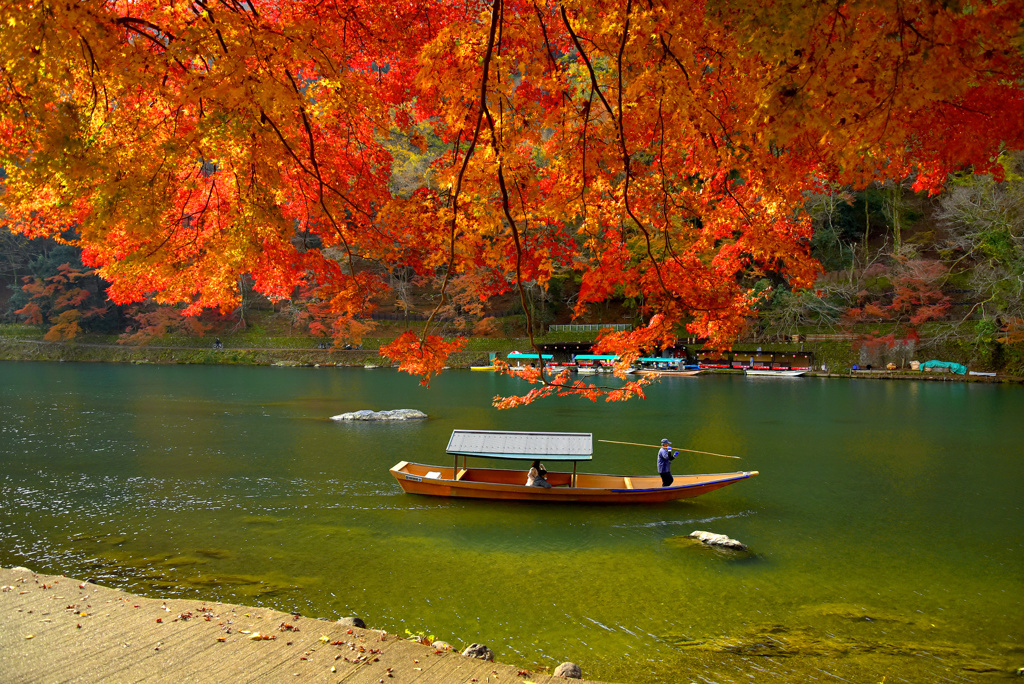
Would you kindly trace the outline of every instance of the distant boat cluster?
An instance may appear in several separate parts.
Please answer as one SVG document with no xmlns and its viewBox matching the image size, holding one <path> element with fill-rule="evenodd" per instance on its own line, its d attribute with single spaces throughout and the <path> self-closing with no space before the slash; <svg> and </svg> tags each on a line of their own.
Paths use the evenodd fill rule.
<svg viewBox="0 0 1024 684">
<path fill-rule="evenodd" d="M 748 375 L 763 376 L 792 377 L 803 375 L 812 369 L 812 355 L 808 353 L 755 352 L 751 353 L 704 353 L 693 359 L 689 357 L 643 357 L 637 360 L 629 372 L 639 374 L 654 374 L 684 376 L 694 376 L 708 371 L 725 370 L 741 370 Z M 515 367 L 544 365 L 545 370 L 555 373 L 567 370 L 573 373 L 587 374 L 612 373 L 619 357 L 615 355 L 573 354 L 568 360 L 555 361 L 552 354 L 510 352 L 507 357 L 509 364 Z M 473 371 L 495 370 L 493 365 L 483 366 L 472 366 Z"/>
</svg>

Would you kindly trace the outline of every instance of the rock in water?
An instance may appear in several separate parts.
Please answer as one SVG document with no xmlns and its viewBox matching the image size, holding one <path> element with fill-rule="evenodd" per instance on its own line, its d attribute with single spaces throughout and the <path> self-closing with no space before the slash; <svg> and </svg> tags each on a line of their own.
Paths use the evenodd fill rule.
<svg viewBox="0 0 1024 684">
<path fill-rule="evenodd" d="M 340 421 L 400 421 L 424 419 L 428 418 L 427 414 L 415 409 L 398 409 L 375 412 L 371 410 L 363 410 L 331 416 L 331 420 Z"/>
<path fill-rule="evenodd" d="M 354 617 L 347 617 L 341 618 L 336 621 L 336 624 L 340 626 L 347 627 L 365 628 L 366 626 L 364 622 L 361 618 L 353 616 Z"/>
<path fill-rule="evenodd" d="M 553 676 L 558 677 L 567 678 L 582 679 L 582 672 L 579 666 L 571 662 L 565 662 L 558 666 L 553 673 Z"/>
<path fill-rule="evenodd" d="M 491 662 L 494 660 L 494 654 L 488 647 L 482 644 L 474 643 L 465 649 L 462 653 L 463 656 L 480 659 Z"/>
<path fill-rule="evenodd" d="M 708 545 L 728 548 L 746 551 L 747 547 L 739 541 L 730 538 L 725 535 L 713 533 L 705 531 L 693 531 L 688 537 L 697 539 Z"/>
</svg>

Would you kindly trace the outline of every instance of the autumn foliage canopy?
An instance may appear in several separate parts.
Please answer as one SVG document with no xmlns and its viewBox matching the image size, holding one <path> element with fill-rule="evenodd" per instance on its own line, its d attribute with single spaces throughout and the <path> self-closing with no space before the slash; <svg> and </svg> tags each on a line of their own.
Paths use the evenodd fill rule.
<svg viewBox="0 0 1024 684">
<path fill-rule="evenodd" d="M 399 264 L 448 283 L 466 275 L 481 300 L 573 269 L 583 277 L 578 310 L 615 296 L 641 300 L 652 326 L 603 340 L 605 349 L 631 354 L 671 344 L 680 326 L 722 347 L 735 338 L 752 305 L 745 282 L 767 272 L 798 287 L 811 285 L 819 267 L 809 255 L 810 220 L 801 210 L 808 192 L 838 185 L 860 188 L 874 181 L 912 179 L 916 189 L 938 192 L 951 170 L 999 174 L 998 151 L 1024 147 L 1024 69 L 1021 0 L 871 0 L 823 3 L 812 0 L 494 0 L 489 4 L 456 0 L 11 0 L 0 5 L 0 136 L 4 174 L 0 205 L 15 231 L 77 241 L 87 263 L 109 281 L 114 301 L 186 302 L 190 313 L 234 306 L 243 272 L 270 298 L 289 298 L 298 285 L 309 289 L 344 321 L 366 314 L 385 285 L 375 264 Z M 431 334 L 429 323 L 421 338 L 401 337 L 386 352 L 414 372 L 435 373 L 459 344 Z M 421 150 L 439 150 L 418 190 L 400 195 L 388 190 L 396 139 Z"/>
</svg>

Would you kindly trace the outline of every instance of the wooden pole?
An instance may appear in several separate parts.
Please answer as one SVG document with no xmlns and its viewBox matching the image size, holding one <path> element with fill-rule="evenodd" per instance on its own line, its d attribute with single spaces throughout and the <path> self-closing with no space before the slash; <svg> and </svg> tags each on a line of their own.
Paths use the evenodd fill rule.
<svg viewBox="0 0 1024 684">
<path fill-rule="evenodd" d="M 742 457 L 721 454 L 710 452 L 681 448 L 672 448 L 675 450 L 716 456 L 721 457 L 737 459 L 741 459 Z M 655 445 L 609 440 L 600 439 L 596 441 L 602 442 L 645 447 L 657 448 L 660 449 L 661 445 Z"/>
</svg>

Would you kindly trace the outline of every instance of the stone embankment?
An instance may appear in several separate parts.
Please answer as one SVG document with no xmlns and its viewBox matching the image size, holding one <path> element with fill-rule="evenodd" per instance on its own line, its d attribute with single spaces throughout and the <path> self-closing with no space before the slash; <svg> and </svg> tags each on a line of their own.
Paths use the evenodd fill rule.
<svg viewBox="0 0 1024 684">
<path fill-rule="evenodd" d="M 357 684 L 410 683 L 416 684 L 513 683 L 526 680 L 541 684 L 567 681 L 563 678 L 536 673 L 412 641 L 379 630 L 359 628 L 360 620 L 324 621 L 266 609 L 204 601 L 149 599 L 66 577 L 37 574 L 23 568 L 0 568 L 0 682 L 36 683 L 67 682 L 203 682 L 300 681 Z"/>
</svg>

